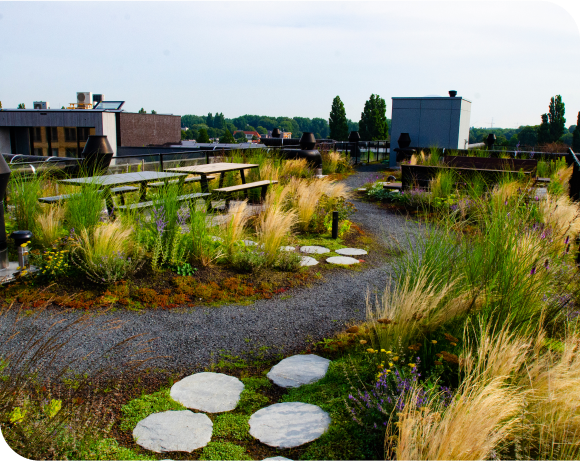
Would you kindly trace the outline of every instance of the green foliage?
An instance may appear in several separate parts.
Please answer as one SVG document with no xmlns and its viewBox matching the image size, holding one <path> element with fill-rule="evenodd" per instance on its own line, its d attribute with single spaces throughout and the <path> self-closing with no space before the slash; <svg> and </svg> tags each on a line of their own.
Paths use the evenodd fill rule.
<svg viewBox="0 0 580 461">
<path fill-rule="evenodd" d="M 178 266 L 177 265 L 175 270 L 178 275 L 183 276 L 193 276 L 197 270 L 197 268 L 192 267 L 189 263 L 185 263 L 182 265 Z"/>
<path fill-rule="evenodd" d="M 330 138 L 339 141 L 346 141 L 348 138 L 348 125 L 344 105 L 339 96 L 336 96 L 333 101 L 329 119 Z"/>
<path fill-rule="evenodd" d="M 17 107 L 17 109 L 25 109 L 26 107 L 25 108 L 25 103 L 19 103 Z"/>
<path fill-rule="evenodd" d="M 224 413 L 217 416 L 213 423 L 213 437 L 230 438 L 237 440 L 247 440 L 251 438 L 249 432 L 249 422 L 250 415 L 245 415 L 228 413 Z"/>
<path fill-rule="evenodd" d="M 137 112 L 140 114 L 145 114 L 147 113 L 143 107 Z"/>
<path fill-rule="evenodd" d="M 302 260 L 301 255 L 296 252 L 292 251 L 279 251 L 273 263 L 273 267 L 279 270 L 286 272 L 297 272 L 301 267 L 301 262 Z"/>
<path fill-rule="evenodd" d="M 199 132 L 197 140 L 198 143 L 209 143 L 210 141 L 210 137 L 209 139 L 208 131 L 205 129 L 203 128 L 199 130 Z"/>
<path fill-rule="evenodd" d="M 538 144 L 540 145 L 547 144 L 552 142 L 550 128 L 548 120 L 548 114 L 542 114 L 541 119 L 542 117 L 542 122 L 538 130 Z"/>
<path fill-rule="evenodd" d="M 147 394 L 132 400 L 121 407 L 121 418 L 120 429 L 124 431 L 132 431 L 138 422 L 152 414 L 171 410 L 176 411 L 185 410 L 185 407 L 171 398 L 169 389 L 163 389 L 152 394 Z"/>
<path fill-rule="evenodd" d="M 247 246 L 243 245 L 238 246 L 236 250 L 231 253 L 229 260 L 230 264 L 236 271 L 244 273 L 245 272 L 249 273 L 253 272 L 257 272 L 268 265 L 268 258 L 265 252 L 256 246 Z"/>
<path fill-rule="evenodd" d="M 8 185 L 7 194 L 10 202 L 14 207 L 13 215 L 17 228 L 21 230 L 30 230 L 34 233 L 36 226 L 35 218 L 40 213 L 41 209 L 38 199 L 41 195 L 43 187 L 43 182 L 40 175 L 34 175 L 27 177 L 19 173 L 12 173 Z"/>
<path fill-rule="evenodd" d="M 580 112 L 578 113 L 577 124 L 573 133 L 573 137 L 572 148 L 574 152 L 580 152 Z"/>
<path fill-rule="evenodd" d="M 564 116 L 565 114 L 565 106 L 562 100 L 561 95 L 557 95 L 551 98 L 548 116 L 551 142 L 557 141 L 561 138 L 565 131 L 565 126 L 566 120 Z"/>
<path fill-rule="evenodd" d="M 69 262 L 70 260 L 70 252 L 67 250 L 50 249 L 43 252 L 38 262 L 35 261 L 39 270 L 37 273 L 37 277 L 51 281 L 56 280 L 62 277 L 68 273 L 70 268 Z"/>
<path fill-rule="evenodd" d="M 239 403 L 236 409 L 247 415 L 251 415 L 261 408 L 269 404 L 269 398 L 258 391 L 261 389 L 271 387 L 270 381 L 266 378 L 258 378 L 252 377 L 250 378 L 242 378 L 242 382 L 244 383 L 245 387 L 241 394 Z"/>
<path fill-rule="evenodd" d="M 378 95 L 371 94 L 370 99 L 365 102 L 364 110 L 361 114 L 361 118 L 359 124 L 361 140 L 369 141 L 380 140 L 386 140 L 388 136 L 388 125 L 386 115 L 386 105 L 385 100 Z"/>
<path fill-rule="evenodd" d="M 246 449 L 244 447 L 228 442 L 209 442 L 203 449 L 199 460 L 251 460 L 252 458 L 246 453 Z"/>
<path fill-rule="evenodd" d="M 84 228 L 91 230 L 101 221 L 101 214 L 103 210 L 104 198 L 103 194 L 99 193 L 100 185 L 95 182 L 91 182 L 80 187 L 65 201 L 65 220 L 69 227 L 78 231 Z"/>
<path fill-rule="evenodd" d="M 120 446 L 116 439 L 110 438 L 91 437 L 80 442 L 71 440 L 70 443 L 74 443 L 73 448 L 67 454 L 67 458 L 61 458 L 64 459 L 102 460 L 151 460 L 153 456 L 147 455 L 139 454 L 128 448 Z"/>
<path fill-rule="evenodd" d="M 527 146 L 532 148 L 538 144 L 538 128 L 533 126 L 526 126 L 521 129 L 517 136 L 521 146 Z"/>
<path fill-rule="evenodd" d="M 220 143 L 235 143 L 235 139 L 232 135 L 230 131 L 226 129 L 223 136 L 219 139 Z"/>
</svg>

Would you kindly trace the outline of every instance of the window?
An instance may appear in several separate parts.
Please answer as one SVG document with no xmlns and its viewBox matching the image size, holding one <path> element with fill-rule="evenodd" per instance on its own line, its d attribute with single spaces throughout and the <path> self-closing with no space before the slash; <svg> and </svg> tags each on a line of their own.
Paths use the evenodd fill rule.
<svg viewBox="0 0 580 461">
<path fill-rule="evenodd" d="M 41 148 L 35 148 L 34 151 L 34 155 L 41 156 L 43 156 L 43 149 Z"/>
<path fill-rule="evenodd" d="M 36 142 L 40 142 L 42 141 L 41 132 L 41 127 L 34 127 L 33 129 L 32 127 L 33 137 L 33 141 Z"/>
<path fill-rule="evenodd" d="M 73 142 L 76 141 L 76 128 L 66 128 L 65 126 L 64 130 L 65 134 L 65 141 L 69 142 Z"/>
<path fill-rule="evenodd" d="M 77 156 L 77 149 L 75 148 L 66 148 L 65 153 L 66 157 L 71 157 L 76 158 Z"/>
<path fill-rule="evenodd" d="M 52 148 L 52 154 L 50 155 L 57 157 L 58 157 L 58 148 Z"/>
<path fill-rule="evenodd" d="M 58 142 L 58 128 L 56 127 L 51 127 L 51 141 L 54 142 Z"/>
<path fill-rule="evenodd" d="M 90 128 L 89 128 L 83 127 L 85 128 L 78 128 L 79 140 L 79 141 L 84 142 L 86 142 L 87 139 L 90 134 Z"/>
</svg>

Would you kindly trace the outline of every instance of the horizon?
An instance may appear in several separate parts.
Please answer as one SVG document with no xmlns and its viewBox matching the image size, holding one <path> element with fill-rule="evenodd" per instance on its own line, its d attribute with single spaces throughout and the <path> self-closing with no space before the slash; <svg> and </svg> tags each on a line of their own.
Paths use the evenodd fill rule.
<svg viewBox="0 0 580 461">
<path fill-rule="evenodd" d="M 409 8 L 409 2 L 364 3 L 334 2 L 224 3 L 49 2 L 1 2 L 0 7 L 0 38 L 4 45 L 0 55 L 0 100 L 5 108 L 16 108 L 21 101 L 31 108 L 33 101 L 48 101 L 53 109 L 75 102 L 77 90 L 104 94 L 107 100 L 126 100 L 125 110 L 136 113 L 142 106 L 147 112 L 204 115 L 218 111 L 230 119 L 247 114 L 328 119 L 333 98 L 338 94 L 345 105 L 347 117 L 356 123 L 370 94 L 379 94 L 387 103 L 387 118 L 391 118 L 391 97 L 446 96 L 449 90 L 458 90 L 458 95 L 473 102 L 470 127 L 505 128 L 539 124 L 552 96 L 560 93 L 566 106 L 566 126 L 576 124 L 576 115 L 580 110 L 580 91 L 575 82 L 580 70 L 580 34 L 572 15 L 557 4 L 534 2 L 492 3 L 414 2 L 415 8 Z M 94 22 L 97 17 L 98 42 L 92 33 L 76 33 L 70 25 Z"/>
</svg>

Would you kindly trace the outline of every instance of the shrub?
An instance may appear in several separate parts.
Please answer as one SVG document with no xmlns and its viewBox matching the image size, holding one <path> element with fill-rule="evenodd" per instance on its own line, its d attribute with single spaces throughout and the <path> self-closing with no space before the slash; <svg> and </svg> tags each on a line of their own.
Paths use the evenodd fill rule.
<svg viewBox="0 0 580 461">
<path fill-rule="evenodd" d="M 268 255 L 262 250 L 256 246 L 246 246 L 242 243 L 231 254 L 229 261 L 232 268 L 239 272 L 257 272 L 268 265 Z"/>
<path fill-rule="evenodd" d="M 283 251 L 279 250 L 272 266 L 282 271 L 289 272 L 296 272 L 302 267 L 301 264 L 302 258 L 300 254 L 296 252 L 292 251 Z"/>
<path fill-rule="evenodd" d="M 138 248 L 134 247 L 130 239 L 133 230 L 126 227 L 119 221 L 99 225 L 92 233 L 86 229 L 82 229 L 77 240 L 77 245 L 72 254 L 73 261 L 85 274 L 90 280 L 96 283 L 110 284 L 120 280 L 136 272 L 141 266 L 143 262 L 143 255 Z"/>
</svg>

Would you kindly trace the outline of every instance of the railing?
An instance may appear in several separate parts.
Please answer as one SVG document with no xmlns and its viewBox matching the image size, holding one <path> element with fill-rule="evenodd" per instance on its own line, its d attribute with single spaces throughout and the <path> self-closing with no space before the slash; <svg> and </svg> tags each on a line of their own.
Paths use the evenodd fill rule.
<svg viewBox="0 0 580 461">
<path fill-rule="evenodd" d="M 374 161 L 381 161 L 381 153 L 382 155 L 382 160 L 386 159 L 390 149 L 390 142 L 385 140 L 379 140 L 376 141 L 342 142 L 338 141 L 334 143 L 334 149 L 340 152 L 350 153 L 350 156 L 356 164 L 363 161 L 364 154 L 366 154 L 366 159 L 367 163 Z M 362 149 L 367 149 L 364 153 Z"/>
</svg>

